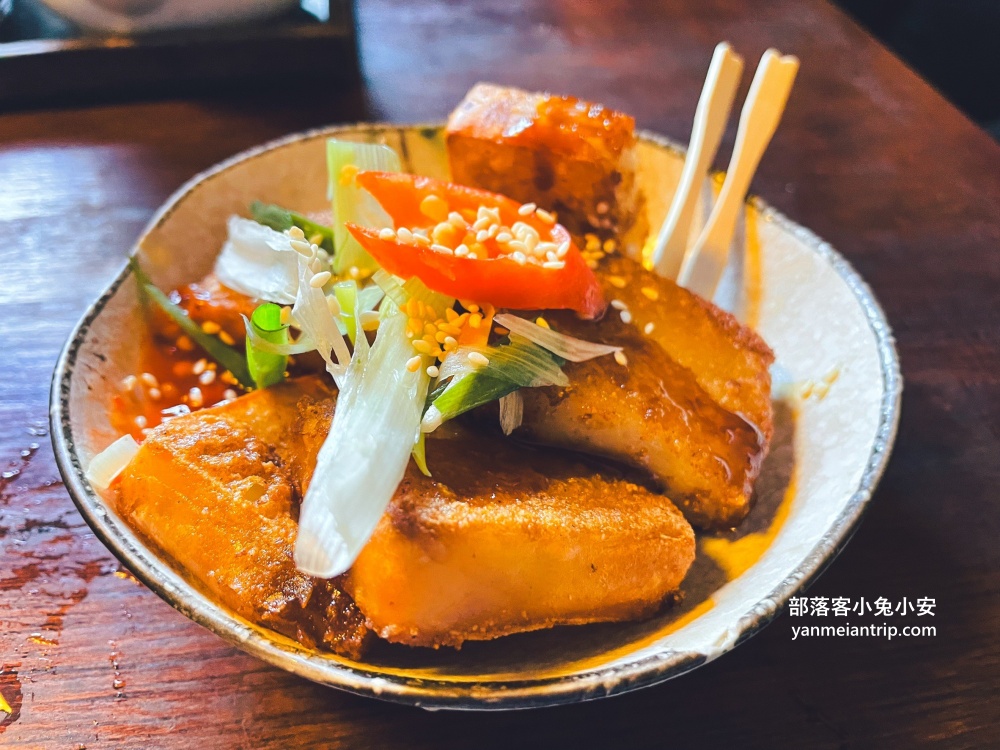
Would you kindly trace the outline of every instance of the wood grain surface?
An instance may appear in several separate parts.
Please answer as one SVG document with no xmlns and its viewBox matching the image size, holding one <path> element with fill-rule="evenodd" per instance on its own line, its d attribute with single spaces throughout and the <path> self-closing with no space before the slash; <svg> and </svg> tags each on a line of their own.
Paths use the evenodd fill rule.
<svg viewBox="0 0 1000 750">
<path fill-rule="evenodd" d="M 0 746 L 29 748 L 472 747 L 1000 747 L 1000 512 L 1000 148 L 843 15 L 817 0 L 643 2 L 546 0 L 373 0 L 357 4 L 364 85 L 346 95 L 294 87 L 248 95 L 0 114 L 0 557 L 0 692 L 14 712 L 0 721 Z M 859 532 L 810 593 L 823 596 L 936 598 L 937 637 L 792 640 L 788 615 L 720 660 L 663 686 L 593 704 L 507 714 L 430 713 L 359 698 L 318 687 L 264 665 L 187 620 L 129 577 L 85 527 L 60 482 L 46 434 L 49 377 L 58 352 L 77 317 L 121 266 L 127 250 L 156 206 L 187 177 L 236 151 L 284 133 L 325 123 L 366 119 L 409 121 L 442 118 L 473 82 L 485 79 L 589 97 L 636 114 L 639 124 L 685 141 L 713 45 L 724 38 L 753 62 L 768 45 L 802 57 L 802 70 L 785 119 L 755 181 L 754 192 L 835 244 L 872 284 L 896 332 L 906 381 L 902 424 L 892 462 Z"/>
</svg>

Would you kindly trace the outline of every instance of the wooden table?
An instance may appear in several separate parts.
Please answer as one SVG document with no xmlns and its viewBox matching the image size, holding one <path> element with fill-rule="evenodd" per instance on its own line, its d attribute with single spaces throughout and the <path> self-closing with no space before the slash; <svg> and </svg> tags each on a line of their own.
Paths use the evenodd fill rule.
<svg viewBox="0 0 1000 750">
<path fill-rule="evenodd" d="M 648 2 L 374 0 L 358 3 L 364 87 L 344 94 L 316 90 L 1 115 L 0 124 L 0 493 L 0 691 L 15 711 L 0 724 L 0 745 L 33 748 L 373 746 L 575 746 L 980 747 L 1000 744 L 1000 512 L 1000 148 L 837 10 L 815 0 Z M 802 70 L 785 119 L 755 182 L 755 191 L 839 248 L 872 284 L 897 334 L 906 384 L 902 425 L 890 468 L 856 537 L 810 593 L 825 596 L 935 597 L 937 638 L 792 640 L 787 615 L 731 654 L 672 683 L 612 700 L 551 710 L 487 715 L 425 712 L 339 694 L 267 667 L 184 618 L 124 573 L 82 522 L 59 480 L 45 431 L 49 375 L 70 326 L 121 265 L 130 244 L 156 206 L 189 175 L 239 150 L 290 131 L 335 121 L 441 119 L 474 81 L 484 79 L 577 94 L 635 113 L 639 124 L 685 141 L 713 44 L 727 38 L 752 62 L 769 44 L 802 57 Z"/>
</svg>

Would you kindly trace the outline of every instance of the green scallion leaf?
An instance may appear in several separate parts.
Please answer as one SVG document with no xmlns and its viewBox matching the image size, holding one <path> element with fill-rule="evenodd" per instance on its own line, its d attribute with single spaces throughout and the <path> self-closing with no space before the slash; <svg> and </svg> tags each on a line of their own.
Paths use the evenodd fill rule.
<svg viewBox="0 0 1000 750">
<path fill-rule="evenodd" d="M 287 356 L 261 350 L 254 345 L 252 338 L 248 334 L 246 342 L 246 358 L 248 370 L 257 388 L 265 388 L 283 381 L 287 360 Z M 269 343 L 281 345 L 289 343 L 288 326 L 281 323 L 281 306 L 268 302 L 258 306 L 251 315 L 249 323 L 256 335 Z"/>
<path fill-rule="evenodd" d="M 165 294 L 153 284 L 150 278 L 141 268 L 135 257 L 131 257 L 128 264 L 136 278 L 140 291 L 145 298 L 152 301 L 177 324 L 188 337 L 198 345 L 220 365 L 231 373 L 244 388 L 252 388 L 254 383 L 247 366 L 245 358 L 239 351 L 227 345 L 215 336 L 208 334 Z"/>
<path fill-rule="evenodd" d="M 332 228 L 320 224 L 299 213 L 285 209 L 277 205 L 254 201 L 250 207 L 251 214 L 254 220 L 275 230 L 285 232 L 293 226 L 299 227 L 308 239 L 318 235 L 322 236 L 322 241 L 319 246 L 332 254 L 334 250 L 334 233 Z"/>
</svg>

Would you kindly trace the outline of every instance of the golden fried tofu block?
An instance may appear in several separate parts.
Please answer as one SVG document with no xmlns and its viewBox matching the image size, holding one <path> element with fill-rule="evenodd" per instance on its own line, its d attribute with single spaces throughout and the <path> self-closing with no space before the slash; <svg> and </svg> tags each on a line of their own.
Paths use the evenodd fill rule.
<svg viewBox="0 0 1000 750">
<path fill-rule="evenodd" d="M 773 433 L 773 414 L 770 367 L 774 360 L 773 352 L 759 335 L 730 314 L 670 280 L 662 278 L 630 258 L 615 253 L 601 262 L 598 272 L 606 299 L 618 299 L 626 305 L 635 327 L 642 331 L 652 322 L 653 328 L 647 335 L 681 365 L 690 370 L 701 387 L 719 404 L 753 424 L 769 443 Z"/>
<path fill-rule="evenodd" d="M 318 446 L 303 437 L 328 428 L 336 393 L 319 378 L 308 378 L 252 393 L 229 403 L 170 420 L 152 431 L 121 476 L 118 512 L 176 563 L 177 569 L 238 614 L 310 645 L 319 644 L 335 652 L 357 658 L 370 634 L 360 613 L 337 579 L 325 581 L 304 576 L 296 570 L 292 557 L 302 476 L 312 471 Z"/>
<path fill-rule="evenodd" d="M 427 457 L 433 477 L 425 477 L 411 465 L 393 501 L 347 577 L 346 586 L 378 635 L 390 641 L 421 646 L 459 646 L 464 642 L 561 625 L 637 619 L 651 614 L 678 588 L 695 556 L 694 532 L 669 499 L 617 477 L 604 475 L 561 452 L 527 450 L 500 436 L 473 434 L 448 424 L 427 440 Z"/>
<path fill-rule="evenodd" d="M 523 421 L 513 436 L 541 444 L 558 446 L 603 456 L 649 472 L 660 481 L 691 523 L 700 528 L 731 528 L 743 520 L 751 508 L 752 492 L 766 449 L 766 442 L 754 427 L 716 403 L 697 382 L 692 372 L 672 359 L 665 350 L 635 326 L 625 323 L 613 308 L 599 323 L 587 322 L 562 312 L 545 313 L 553 329 L 591 341 L 621 346 L 626 358 L 625 366 L 609 355 L 563 366 L 570 383 L 564 387 L 529 388 L 521 390 L 524 406 Z"/>
<path fill-rule="evenodd" d="M 634 119 L 594 103 L 483 83 L 473 87 L 449 118 L 446 137 L 452 179 L 457 183 L 484 188 L 556 212 L 561 223 L 578 236 L 590 231 L 609 237 L 630 227 L 641 213 L 634 178 L 636 158 Z"/>
</svg>

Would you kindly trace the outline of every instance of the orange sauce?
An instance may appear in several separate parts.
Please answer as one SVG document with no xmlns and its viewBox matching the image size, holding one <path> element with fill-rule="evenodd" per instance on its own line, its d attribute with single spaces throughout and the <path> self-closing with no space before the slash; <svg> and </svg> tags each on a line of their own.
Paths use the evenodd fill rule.
<svg viewBox="0 0 1000 750">
<path fill-rule="evenodd" d="M 757 210 L 752 206 L 748 205 L 744 207 L 745 217 L 745 239 L 746 247 L 744 259 L 744 282 L 745 298 L 744 323 L 755 330 L 759 327 L 763 291 L 762 280 L 762 256 L 758 225 L 759 218 Z"/>
</svg>

